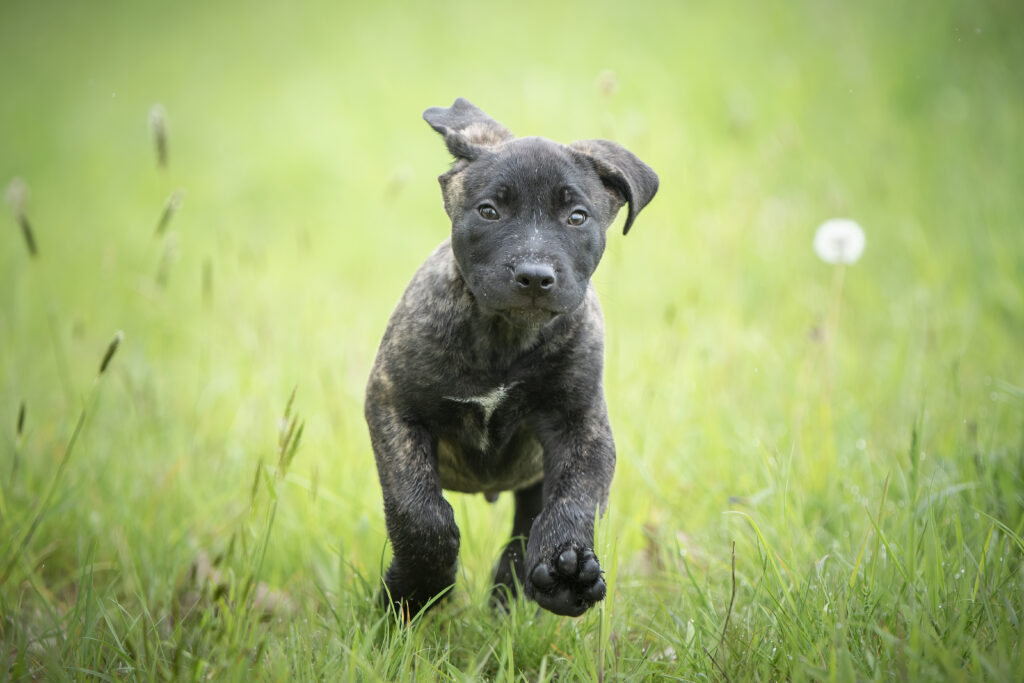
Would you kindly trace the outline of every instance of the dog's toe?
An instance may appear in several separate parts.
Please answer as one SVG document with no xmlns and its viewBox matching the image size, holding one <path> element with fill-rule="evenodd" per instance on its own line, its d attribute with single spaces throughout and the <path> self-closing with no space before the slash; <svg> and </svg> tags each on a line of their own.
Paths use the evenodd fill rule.
<svg viewBox="0 0 1024 683">
<path fill-rule="evenodd" d="M 569 547 L 560 554 L 557 560 L 557 565 L 558 571 L 562 576 L 571 578 L 578 573 L 578 567 L 577 554 L 573 548 Z"/>
<path fill-rule="evenodd" d="M 601 573 L 600 566 L 595 557 L 591 555 L 582 562 L 580 568 L 578 575 L 580 582 L 585 583 L 593 583 L 599 578 Z"/>
</svg>

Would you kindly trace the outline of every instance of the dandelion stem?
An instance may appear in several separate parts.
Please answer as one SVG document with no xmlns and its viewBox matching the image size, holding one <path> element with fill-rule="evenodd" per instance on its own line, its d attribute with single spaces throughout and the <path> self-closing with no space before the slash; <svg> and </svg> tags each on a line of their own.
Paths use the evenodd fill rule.
<svg viewBox="0 0 1024 683">
<path fill-rule="evenodd" d="M 823 459 L 825 466 L 821 471 L 826 472 L 833 471 L 836 465 L 836 451 L 833 412 L 833 392 L 836 361 L 836 352 L 838 341 L 841 304 L 845 267 L 844 263 L 838 261 L 833 270 L 832 294 L 824 342 L 825 359 L 823 398 L 821 406 L 824 435 L 824 445 Z"/>
<path fill-rule="evenodd" d="M 838 263 L 835 267 L 833 273 L 832 294 L 825 339 L 826 349 L 825 389 L 826 399 L 830 401 L 832 392 L 836 345 L 838 341 L 842 294 L 846 266 L 842 263 Z"/>
</svg>

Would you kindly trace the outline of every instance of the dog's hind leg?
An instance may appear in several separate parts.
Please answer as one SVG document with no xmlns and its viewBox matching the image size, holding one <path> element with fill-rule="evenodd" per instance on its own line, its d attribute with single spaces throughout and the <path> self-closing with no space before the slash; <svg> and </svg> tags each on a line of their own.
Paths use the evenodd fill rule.
<svg viewBox="0 0 1024 683">
<path fill-rule="evenodd" d="M 534 520 L 543 507 L 543 480 L 525 488 L 515 492 L 515 511 L 511 539 L 500 556 L 494 573 L 491 600 L 492 605 L 501 608 L 507 608 L 509 601 L 517 596 L 525 578 L 524 559 L 528 537 Z"/>
</svg>

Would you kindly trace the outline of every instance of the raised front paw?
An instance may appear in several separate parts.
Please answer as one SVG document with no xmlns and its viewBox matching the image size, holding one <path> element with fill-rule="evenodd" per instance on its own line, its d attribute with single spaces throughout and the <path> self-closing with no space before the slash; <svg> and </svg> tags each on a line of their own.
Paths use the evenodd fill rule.
<svg viewBox="0 0 1024 683">
<path fill-rule="evenodd" d="M 557 614 L 569 616 L 579 616 L 606 596 L 606 586 L 601 569 L 593 550 L 568 545 L 561 548 L 550 557 L 539 561 L 529 573 L 527 593 L 542 607 Z"/>
</svg>

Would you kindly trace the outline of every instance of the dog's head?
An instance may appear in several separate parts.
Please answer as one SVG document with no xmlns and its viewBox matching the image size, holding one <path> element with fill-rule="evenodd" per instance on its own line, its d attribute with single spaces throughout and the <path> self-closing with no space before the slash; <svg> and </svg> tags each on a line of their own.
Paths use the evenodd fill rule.
<svg viewBox="0 0 1024 683">
<path fill-rule="evenodd" d="M 451 169 L 439 177 L 445 208 L 452 222 L 452 247 L 459 270 L 481 305 L 515 322 L 541 322 L 577 308 L 584 298 L 589 280 L 603 254 L 607 229 L 624 203 L 629 206 L 623 232 L 628 232 L 640 210 L 652 199 L 659 185 L 655 172 L 622 146 L 606 140 L 587 140 L 564 145 L 536 137 L 518 138 L 468 101 L 459 97 L 450 108 L 430 108 L 422 116 L 443 138 L 455 161 Z"/>
</svg>

